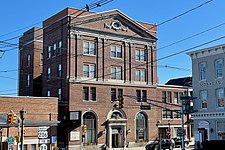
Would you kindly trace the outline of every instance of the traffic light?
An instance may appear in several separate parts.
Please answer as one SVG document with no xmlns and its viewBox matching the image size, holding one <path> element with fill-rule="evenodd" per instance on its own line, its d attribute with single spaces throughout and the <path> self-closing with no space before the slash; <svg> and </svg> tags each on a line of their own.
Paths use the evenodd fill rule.
<svg viewBox="0 0 225 150">
<path fill-rule="evenodd" d="M 12 124 L 15 124 L 17 120 L 17 115 L 14 113 L 13 112 L 12 119 Z"/>
<path fill-rule="evenodd" d="M 124 101 L 123 103 L 124 98 L 121 96 L 120 95 L 118 99 L 119 101 L 119 107 L 120 109 L 123 108 Z"/>
<path fill-rule="evenodd" d="M 18 143 L 20 142 L 20 136 L 15 136 L 17 144 Z"/>
<path fill-rule="evenodd" d="M 13 114 L 12 113 L 8 113 L 7 116 L 7 124 L 12 124 L 13 122 Z"/>
<path fill-rule="evenodd" d="M 86 133 L 87 131 L 87 125 L 84 124 L 82 127 L 83 133 Z"/>
<path fill-rule="evenodd" d="M 7 124 L 15 124 L 17 119 L 17 115 L 14 113 L 8 113 L 7 116 Z"/>
</svg>

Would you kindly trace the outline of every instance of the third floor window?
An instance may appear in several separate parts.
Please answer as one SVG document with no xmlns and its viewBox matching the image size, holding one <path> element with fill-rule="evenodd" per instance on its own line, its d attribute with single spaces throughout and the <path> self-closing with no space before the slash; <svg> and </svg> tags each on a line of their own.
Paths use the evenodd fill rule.
<svg viewBox="0 0 225 150">
<path fill-rule="evenodd" d="M 114 79 L 121 80 L 122 78 L 122 67 L 116 66 L 112 66 L 111 69 L 111 78 Z"/>
<path fill-rule="evenodd" d="M 84 41 L 83 44 L 83 53 L 85 54 L 92 55 L 96 55 L 95 44 L 95 42 L 91 41 Z"/>
<path fill-rule="evenodd" d="M 200 80 L 206 80 L 206 62 L 202 62 L 201 64 L 200 62 L 200 68 L 199 66 L 200 72 Z"/>
<path fill-rule="evenodd" d="M 136 81 L 146 81 L 146 70 L 144 69 L 137 69 L 136 72 Z"/>
<path fill-rule="evenodd" d="M 216 89 L 216 93 L 217 103 L 217 107 L 224 107 L 224 88 L 218 88 L 220 89 Z"/>
<path fill-rule="evenodd" d="M 111 57 L 114 58 L 122 58 L 122 50 L 121 46 L 114 45 L 112 46 L 111 47 Z"/>
<path fill-rule="evenodd" d="M 135 53 L 135 57 L 136 61 L 146 61 L 146 59 L 145 50 L 136 50 Z"/>
<path fill-rule="evenodd" d="M 216 76 L 217 78 L 221 78 L 223 74 L 222 73 L 223 62 L 222 59 L 219 59 L 215 61 L 216 72 Z"/>
<path fill-rule="evenodd" d="M 88 77 L 95 78 L 96 72 L 95 74 L 96 70 L 95 64 L 84 64 L 83 67 L 83 75 L 84 77 Z"/>
</svg>

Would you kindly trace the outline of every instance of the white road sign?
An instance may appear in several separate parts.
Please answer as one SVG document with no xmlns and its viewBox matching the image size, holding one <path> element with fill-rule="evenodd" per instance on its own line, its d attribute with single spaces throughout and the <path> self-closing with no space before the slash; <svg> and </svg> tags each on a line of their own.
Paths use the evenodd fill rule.
<svg viewBox="0 0 225 150">
<path fill-rule="evenodd" d="M 39 130 L 38 133 L 38 137 L 39 139 L 48 138 L 48 131 L 43 130 Z"/>
<path fill-rule="evenodd" d="M 50 143 L 50 139 L 39 139 L 39 144 L 46 144 Z"/>
<path fill-rule="evenodd" d="M 47 145 L 45 144 L 41 144 L 39 150 L 47 150 Z"/>
</svg>

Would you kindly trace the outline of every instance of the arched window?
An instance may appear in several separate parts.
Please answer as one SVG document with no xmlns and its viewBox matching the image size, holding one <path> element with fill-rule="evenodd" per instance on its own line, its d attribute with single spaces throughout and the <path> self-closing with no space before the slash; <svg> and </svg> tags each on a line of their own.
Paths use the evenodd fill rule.
<svg viewBox="0 0 225 150">
<path fill-rule="evenodd" d="M 91 112 L 88 112 L 84 114 L 83 117 L 83 124 L 87 125 L 86 126 L 86 132 L 85 139 L 84 143 L 89 145 L 90 144 L 97 144 L 97 140 L 96 136 L 97 138 L 96 133 L 97 133 L 96 128 L 96 118 L 95 114 Z"/>
<path fill-rule="evenodd" d="M 147 127 L 147 118 L 145 114 L 141 112 L 137 114 L 136 119 L 136 140 L 139 141 L 146 141 L 147 139 L 147 130 L 148 132 Z"/>
</svg>

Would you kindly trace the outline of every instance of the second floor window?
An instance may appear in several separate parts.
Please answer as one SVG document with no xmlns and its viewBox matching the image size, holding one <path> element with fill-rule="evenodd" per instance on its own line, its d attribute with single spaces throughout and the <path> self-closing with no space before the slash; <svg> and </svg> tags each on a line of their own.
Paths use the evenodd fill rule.
<svg viewBox="0 0 225 150">
<path fill-rule="evenodd" d="M 48 46 L 47 53 L 47 58 L 51 58 L 51 46 Z"/>
<path fill-rule="evenodd" d="M 216 70 L 216 76 L 217 78 L 221 78 L 222 76 L 222 69 L 223 65 L 221 64 L 223 64 L 222 59 L 218 59 L 220 60 L 216 60 L 215 64 Z"/>
<path fill-rule="evenodd" d="M 62 65 L 60 63 L 58 66 L 58 77 L 62 77 Z"/>
<path fill-rule="evenodd" d="M 146 70 L 144 69 L 137 69 L 136 72 L 136 81 L 146 81 Z"/>
<path fill-rule="evenodd" d="M 114 79 L 121 80 L 122 78 L 122 67 L 114 66 L 112 66 L 111 69 L 111 78 Z"/>
<path fill-rule="evenodd" d="M 29 55 L 27 55 L 27 67 L 30 67 L 31 63 L 31 56 Z"/>
<path fill-rule="evenodd" d="M 172 101 L 171 92 L 169 91 L 167 91 L 167 97 L 168 95 L 166 103 L 167 102 L 168 103 L 172 103 Z"/>
<path fill-rule="evenodd" d="M 224 88 L 218 88 L 220 89 L 216 89 L 216 92 L 217 104 L 218 107 L 224 107 Z"/>
<path fill-rule="evenodd" d="M 51 74 L 51 68 L 48 68 L 47 71 L 47 80 L 50 80 Z"/>
<path fill-rule="evenodd" d="M 112 46 L 111 47 L 111 57 L 114 58 L 122 58 L 122 50 L 121 46 L 114 45 Z"/>
<path fill-rule="evenodd" d="M 178 100 L 178 92 L 174 92 L 174 102 L 175 104 L 179 103 Z"/>
<path fill-rule="evenodd" d="M 60 87 L 58 90 L 58 100 L 61 100 L 62 98 L 62 91 Z"/>
<path fill-rule="evenodd" d="M 95 78 L 96 72 L 95 74 L 96 69 L 95 64 L 84 64 L 83 69 L 83 75 L 84 77 L 88 77 Z"/>
<path fill-rule="evenodd" d="M 111 101 L 115 101 L 113 100 L 117 99 L 117 96 L 122 96 L 123 94 L 123 89 L 121 89 L 111 88 Z"/>
<path fill-rule="evenodd" d="M 62 41 L 59 41 L 58 45 L 59 43 L 58 50 L 58 55 L 61 55 L 62 53 Z"/>
<path fill-rule="evenodd" d="M 96 101 L 96 87 L 83 87 L 83 100 L 89 101 L 87 100 Z"/>
<path fill-rule="evenodd" d="M 201 92 L 200 90 L 200 96 L 201 104 L 201 108 L 207 108 L 207 91 L 206 90 L 202 90 Z"/>
<path fill-rule="evenodd" d="M 83 44 L 83 50 L 84 54 L 95 55 L 96 55 L 95 44 L 95 42 L 91 41 L 84 41 Z"/>
<path fill-rule="evenodd" d="M 135 53 L 135 57 L 136 61 L 145 61 L 146 60 L 145 51 L 146 50 L 136 50 Z"/>
<path fill-rule="evenodd" d="M 27 78 L 27 87 L 31 86 L 30 85 L 30 75 L 28 73 Z"/>
<path fill-rule="evenodd" d="M 207 63 L 203 62 L 201 63 L 200 64 L 200 80 L 205 80 L 206 78 L 206 64 Z"/>
<path fill-rule="evenodd" d="M 162 114 L 163 112 L 162 117 L 164 119 L 172 119 L 172 111 L 170 110 L 163 110 Z"/>
<path fill-rule="evenodd" d="M 147 100 L 147 91 L 145 90 L 136 90 L 136 94 L 137 102 L 146 102 Z"/>
<path fill-rule="evenodd" d="M 54 56 L 52 57 L 56 56 L 56 49 L 57 47 L 56 42 L 53 46 L 52 56 Z"/>
</svg>

